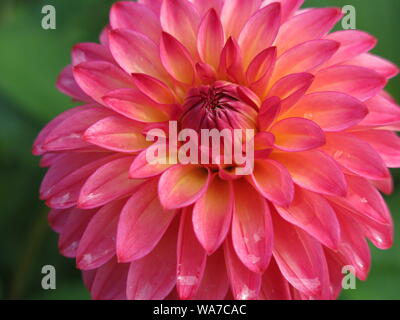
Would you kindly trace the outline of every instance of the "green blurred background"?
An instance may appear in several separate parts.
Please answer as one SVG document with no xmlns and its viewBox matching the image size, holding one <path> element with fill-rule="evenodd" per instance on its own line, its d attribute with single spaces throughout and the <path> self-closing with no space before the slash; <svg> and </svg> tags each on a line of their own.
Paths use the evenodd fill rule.
<svg viewBox="0 0 400 320">
<path fill-rule="evenodd" d="M 60 70 L 70 62 L 70 47 L 79 42 L 97 41 L 99 32 L 107 22 L 109 9 L 114 0 L 0 0 L 0 156 L 1 168 L 0 191 L 1 202 L 0 217 L 0 299 L 87 299 L 89 296 L 74 265 L 74 261 L 60 256 L 57 249 L 57 237 L 46 224 L 47 209 L 38 199 L 39 185 L 45 171 L 37 166 L 39 159 L 31 156 L 31 145 L 37 133 L 50 119 L 74 104 L 55 89 L 55 80 Z M 357 11 L 357 28 L 372 33 L 380 40 L 374 52 L 400 65 L 400 43 L 398 33 L 400 29 L 400 0 L 306 0 L 305 7 L 316 7 L 353 5 Z M 400 299 L 400 239 L 397 231 L 395 244 L 391 250 L 383 251 L 372 248 L 373 263 L 369 279 L 365 283 L 357 281 L 357 289 L 343 292 L 341 299 Z M 57 30 L 43 30 L 41 26 L 41 8 L 47 4 L 55 5 L 57 12 Z M 45 265 L 55 265 L 57 272 L 57 289 L 45 291 L 41 287 L 41 268 Z M 396 170 L 394 174 L 397 187 L 395 193 L 387 198 L 396 222 L 396 229 L 400 231 L 400 185 L 399 181 L 400 171 Z M 400 102 L 399 76 L 388 85 L 390 93 Z"/>
</svg>

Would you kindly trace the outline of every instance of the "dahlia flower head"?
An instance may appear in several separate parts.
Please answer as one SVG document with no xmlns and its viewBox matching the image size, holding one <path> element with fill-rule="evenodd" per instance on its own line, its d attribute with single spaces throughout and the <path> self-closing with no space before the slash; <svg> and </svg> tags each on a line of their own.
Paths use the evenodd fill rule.
<svg viewBox="0 0 400 320">
<path fill-rule="evenodd" d="M 376 45 L 376 39 L 365 32 L 354 30 L 330 31 L 343 16 L 339 8 L 300 9 L 303 0 L 140 0 L 116 2 L 111 8 L 109 24 L 100 35 L 100 43 L 80 43 L 72 49 L 72 63 L 61 72 L 57 84 L 58 89 L 82 104 L 59 115 L 42 130 L 34 144 L 33 153 L 42 156 L 41 166 L 49 168 L 41 185 L 40 196 L 50 208 L 49 223 L 59 235 L 59 249 L 64 256 L 74 258 L 93 299 L 336 299 L 341 291 L 344 266 L 352 266 L 358 279 L 365 280 L 371 267 L 368 240 L 381 249 L 390 248 L 393 238 L 393 225 L 390 213 L 380 192 L 391 194 L 393 186 L 389 168 L 400 166 L 400 141 L 395 132 L 400 128 L 400 110 L 393 98 L 384 90 L 387 81 L 399 72 L 395 65 L 368 52 Z M 149 130 L 167 128 L 170 121 L 177 121 L 179 128 L 204 129 L 254 129 L 255 167 L 248 175 L 236 175 L 231 164 L 148 163 L 146 153 L 156 142 L 145 138 Z"/>
</svg>

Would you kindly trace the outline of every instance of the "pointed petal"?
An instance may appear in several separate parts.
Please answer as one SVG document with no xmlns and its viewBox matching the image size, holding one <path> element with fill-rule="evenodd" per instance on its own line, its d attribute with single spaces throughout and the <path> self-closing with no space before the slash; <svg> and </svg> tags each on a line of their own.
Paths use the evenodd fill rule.
<svg viewBox="0 0 400 320">
<path fill-rule="evenodd" d="M 231 183 L 227 181 L 220 179 L 219 176 L 213 176 L 207 190 L 203 195 L 196 203 L 193 210 L 193 222 L 194 230 L 200 242 L 208 253 L 209 254 L 213 253 L 221 244 L 225 238 L 229 229 L 231 221 L 233 205 L 233 192 Z"/>
<path fill-rule="evenodd" d="M 56 86 L 59 91 L 69 96 L 73 99 L 77 101 L 89 102 L 92 103 L 93 99 L 86 94 L 79 86 L 75 80 L 73 74 L 73 69 L 72 65 L 69 65 L 63 69 L 59 75 L 57 79 Z"/>
<path fill-rule="evenodd" d="M 377 152 L 366 142 L 348 133 L 330 133 L 326 135 L 327 141 L 326 145 L 322 149 L 332 156 L 338 163 L 350 171 L 360 176 L 372 179 L 386 179 L 390 174 L 384 162 Z"/>
<path fill-rule="evenodd" d="M 193 4 L 186 0 L 164 0 L 161 9 L 160 19 L 163 30 L 173 36 L 187 48 L 193 56 L 197 56 L 197 44 L 196 46 L 197 33 L 200 22 L 200 16 Z"/>
<path fill-rule="evenodd" d="M 339 166 L 332 158 L 322 151 L 310 151 L 291 153 L 272 153 L 270 158 L 280 162 L 288 169 L 295 183 L 304 188 L 322 194 L 343 196 L 346 195 L 347 187 L 344 176 Z"/>
<path fill-rule="evenodd" d="M 80 192 L 79 199 L 79 207 L 86 209 L 95 208 L 127 195 L 135 190 L 144 181 L 135 179 L 136 180 L 129 179 L 128 174 L 129 168 L 134 158 L 135 157 L 128 156 L 110 162 L 96 170 L 86 181 Z"/>
<path fill-rule="evenodd" d="M 230 239 L 227 239 L 224 244 L 224 250 L 225 262 L 232 292 L 235 300 L 254 300 L 258 299 L 259 294 L 261 285 L 261 275 L 253 272 L 243 265 L 239 258 L 237 256 Z"/>
<path fill-rule="evenodd" d="M 264 198 L 262 198 L 254 188 L 243 179 L 234 182 L 235 201 L 232 224 L 232 240 L 234 248 L 239 258 L 246 267 L 250 270 L 257 273 L 261 273 L 265 271 L 269 263 L 272 253 L 273 237 L 272 222 L 270 217 L 269 208 Z"/>
<path fill-rule="evenodd" d="M 163 173 L 159 181 L 158 192 L 162 205 L 166 208 L 171 209 L 185 207 L 197 201 L 204 193 L 207 189 L 210 177 L 209 170 L 205 168 L 189 165 L 183 166 L 174 166 Z"/>
<path fill-rule="evenodd" d="M 322 130 L 315 122 L 302 118 L 287 118 L 276 123 L 270 128 L 269 132 L 275 136 L 274 146 L 280 150 L 292 152 L 305 151 L 318 148 L 325 144 L 325 136 Z"/>
<path fill-rule="evenodd" d="M 129 88 L 133 87 L 133 82 L 130 76 L 121 69 L 111 63 L 102 61 L 90 61 L 88 62 L 84 62 L 74 67 L 74 76 L 76 81 L 85 93 L 101 104 L 103 103 L 102 98 L 104 96 L 110 91 L 121 88 Z"/>
<path fill-rule="evenodd" d="M 263 273 L 261 289 L 259 298 L 263 300 L 291 300 L 291 297 L 289 285 L 286 279 L 285 279 L 280 271 L 275 259 L 272 258 L 267 270 Z"/>
<path fill-rule="evenodd" d="M 217 70 L 219 62 L 220 57 L 225 41 L 223 28 L 221 22 L 215 9 L 211 9 L 203 19 L 200 25 L 197 40 L 197 46 L 200 57 L 202 61 L 212 66 Z"/>
<path fill-rule="evenodd" d="M 146 137 L 142 133 L 135 122 L 124 117 L 114 115 L 103 119 L 94 124 L 86 130 L 83 137 L 85 141 L 109 150 L 126 153 L 133 153 L 144 149 L 149 146 L 151 142 L 146 141 Z"/>
<path fill-rule="evenodd" d="M 189 53 L 185 47 L 177 40 L 172 36 L 164 32 L 161 39 L 160 50 L 161 61 L 164 67 L 171 76 L 178 81 L 187 84 L 192 84 L 194 80 L 194 63 Z"/>
<path fill-rule="evenodd" d="M 362 101 L 364 101 L 376 95 L 383 89 L 386 84 L 386 80 L 375 71 L 370 69 L 354 66 L 335 66 L 322 70 L 317 73 L 314 81 L 309 90 L 309 93 L 319 91 L 337 91 L 348 94 Z"/>
<path fill-rule="evenodd" d="M 127 285 L 127 297 L 131 300 L 163 300 L 171 291 L 176 283 L 176 262 L 177 246 L 178 224 L 176 220 L 169 228 L 154 250 L 143 258 L 135 261 L 131 263 L 128 276 Z"/>
<path fill-rule="evenodd" d="M 271 46 L 279 30 L 281 17 L 281 6 L 277 3 L 273 3 L 259 10 L 247 21 L 239 35 L 238 42 L 244 54 L 244 64 L 246 68 L 252 59 L 265 49 Z"/>
<path fill-rule="evenodd" d="M 362 67 L 369 68 L 375 71 L 380 75 L 387 79 L 393 78 L 398 75 L 399 69 L 396 65 L 389 61 L 378 56 L 369 53 L 365 53 L 358 56 L 350 60 L 346 61 L 346 64 Z"/>
<path fill-rule="evenodd" d="M 98 268 L 115 256 L 115 241 L 118 221 L 122 208 L 126 201 L 124 199 L 119 201 L 115 201 L 101 208 L 93 217 L 87 227 L 81 239 L 77 252 L 77 267 L 82 270 L 89 270 Z"/>
<path fill-rule="evenodd" d="M 107 48 L 99 44 L 95 43 L 79 43 L 73 47 L 72 52 L 72 65 L 75 66 L 83 62 L 90 61 L 106 61 L 111 63 L 115 62 L 112 56 Z"/>
<path fill-rule="evenodd" d="M 192 207 L 186 207 L 182 212 L 180 220 L 180 227 L 178 240 L 177 263 L 177 289 L 180 299 L 184 300 L 191 299 L 196 293 L 204 274 L 207 256 L 206 252 L 200 243 L 197 239 L 193 229 L 192 216 Z"/>
<path fill-rule="evenodd" d="M 111 9 L 110 14 L 110 22 L 112 29 L 117 29 L 121 28 L 128 29 L 144 34 L 158 44 L 161 34 L 161 27 L 158 16 L 147 6 L 145 5 L 129 1 L 119 1 L 114 4 Z M 157 2 L 156 0 L 151 2 Z"/>
<path fill-rule="evenodd" d="M 280 215 L 289 222 L 303 229 L 320 242 L 326 246 L 333 249 L 337 249 L 340 239 L 340 227 L 335 214 L 328 201 L 320 195 L 305 190 L 297 186 L 294 199 L 291 205 L 286 208 L 275 206 Z"/>
<path fill-rule="evenodd" d="M 172 104 L 176 102 L 176 99 L 173 93 L 167 85 L 155 78 L 145 74 L 136 73 L 132 75 L 134 83 L 141 92 L 146 95 L 151 99 L 161 104 Z"/>
<path fill-rule="evenodd" d="M 349 95 L 337 92 L 318 92 L 316 93 L 306 95 L 302 98 L 283 116 L 280 118 L 293 117 L 303 117 L 313 121 L 319 125 L 324 131 L 329 132 L 343 131 L 355 125 L 367 116 L 369 110 L 358 100 Z"/>
<path fill-rule="evenodd" d="M 289 18 L 300 8 L 304 1 L 305 0 L 263 0 L 261 7 L 262 8 L 274 2 L 277 2 L 281 4 L 281 5 L 282 11 L 281 9 L 282 22 L 286 21 Z"/>
<path fill-rule="evenodd" d="M 365 126 L 369 127 L 374 126 L 380 126 L 389 125 L 393 124 L 400 123 L 400 107 L 396 105 L 397 104 L 380 95 L 378 95 L 364 102 L 370 112 L 365 118 L 360 124 L 360 126 Z"/>
<path fill-rule="evenodd" d="M 49 212 L 48 217 L 48 221 L 49 225 L 52 229 L 54 231 L 58 233 L 61 233 L 68 220 L 69 215 L 72 209 L 60 209 L 62 210 L 55 209 L 51 209 Z"/>
<path fill-rule="evenodd" d="M 143 34 L 126 29 L 114 29 L 109 33 L 110 45 L 110 49 L 114 57 L 118 63 L 128 74 L 135 73 L 144 73 L 162 80 L 169 79 L 161 63 L 160 58 L 158 45 L 144 35 Z"/>
</svg>

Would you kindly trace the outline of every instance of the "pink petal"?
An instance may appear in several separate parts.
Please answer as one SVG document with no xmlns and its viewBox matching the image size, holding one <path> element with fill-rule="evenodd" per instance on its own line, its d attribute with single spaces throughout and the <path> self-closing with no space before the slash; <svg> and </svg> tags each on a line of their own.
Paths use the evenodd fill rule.
<svg viewBox="0 0 400 320">
<path fill-rule="evenodd" d="M 206 264 L 207 254 L 200 243 L 197 239 L 193 229 L 192 216 L 192 209 L 188 207 L 182 211 L 178 241 L 177 258 L 177 289 L 180 299 L 185 300 L 193 298 L 197 291 L 203 276 Z"/>
<path fill-rule="evenodd" d="M 197 201 L 204 193 L 207 189 L 210 177 L 209 170 L 201 167 L 190 165 L 186 165 L 184 166 L 174 166 L 163 173 L 159 181 L 158 192 L 163 207 L 170 209 L 185 207 Z"/>
<path fill-rule="evenodd" d="M 232 224 L 232 240 L 234 248 L 239 258 L 246 267 L 250 270 L 257 273 L 263 273 L 266 269 L 269 263 L 272 254 L 273 236 L 272 223 L 268 206 L 265 200 L 260 196 L 256 190 L 243 179 L 235 181 L 234 185 L 235 199 Z"/>
<path fill-rule="evenodd" d="M 300 229 L 285 221 L 277 215 L 273 214 L 275 242 L 273 253 L 280 270 L 288 282 L 296 289 L 307 295 L 317 295 L 321 293 L 328 284 L 328 278 L 326 266 L 326 262 L 321 245 L 313 238 Z"/>
<path fill-rule="evenodd" d="M 88 62 L 84 62 L 74 67 L 74 75 L 75 79 L 84 92 L 101 104 L 103 103 L 102 98 L 104 96 L 109 92 L 115 89 L 124 88 L 129 88 L 133 87 L 133 81 L 129 75 L 116 66 L 108 62 L 100 61 L 92 61 Z"/>
<path fill-rule="evenodd" d="M 295 74 L 291 74 L 282 78 L 275 83 L 272 87 L 268 93 L 269 97 L 277 96 L 282 100 L 281 104 L 282 112 L 286 111 L 296 103 L 307 91 L 311 85 L 314 80 L 314 76 L 309 73 L 299 73 Z"/>
<path fill-rule="evenodd" d="M 72 52 L 72 65 L 75 66 L 83 62 L 90 61 L 106 61 L 111 63 L 115 62 L 112 56 L 107 48 L 99 44 L 95 43 L 79 43 L 73 47 Z"/>
<path fill-rule="evenodd" d="M 142 93 L 146 95 L 151 99 L 161 104 L 172 104 L 176 102 L 176 99 L 172 91 L 162 82 L 155 78 L 145 74 L 136 73 L 132 75 L 134 80 L 134 82 L 137 87 Z"/>
<path fill-rule="evenodd" d="M 194 300 L 224 300 L 229 288 L 229 281 L 227 276 L 226 269 L 223 252 L 222 248 L 207 258 L 206 266 L 202 280 L 200 285 L 194 298 Z"/>
<path fill-rule="evenodd" d="M 388 79 L 395 77 L 399 73 L 399 69 L 396 65 L 389 61 L 378 56 L 369 53 L 365 53 L 358 56 L 350 60 L 346 61 L 346 64 L 362 67 L 369 68 L 375 71 L 380 75 Z"/>
<path fill-rule="evenodd" d="M 311 72 L 330 59 L 334 53 L 338 50 L 340 44 L 336 41 L 321 39 L 313 40 L 302 43 L 288 50 L 280 56 L 276 63 L 275 69 L 272 77 L 273 81 L 289 74 L 304 72 Z"/>
<path fill-rule="evenodd" d="M 194 230 L 200 242 L 208 254 L 212 254 L 219 247 L 226 237 L 231 221 L 233 206 L 233 190 L 230 182 L 220 179 L 218 176 L 214 175 L 211 180 L 207 190 L 196 203 L 193 210 L 193 224 Z"/>
<path fill-rule="evenodd" d="M 239 35 L 238 42 L 244 54 L 244 64 L 246 68 L 253 58 L 265 49 L 271 46 L 278 32 L 280 26 L 281 12 L 281 6 L 277 3 L 273 3 L 258 11 L 247 21 Z"/>
<path fill-rule="evenodd" d="M 400 139 L 397 134 L 391 131 L 381 130 L 370 130 L 366 131 L 360 131 L 352 132 L 353 135 L 365 141 L 375 149 L 384 162 L 387 167 L 394 168 L 400 167 Z"/>
<path fill-rule="evenodd" d="M 77 267 L 82 270 L 89 270 L 98 268 L 110 260 L 115 254 L 115 241 L 117 229 L 117 226 L 121 210 L 126 201 L 122 200 L 123 201 L 115 201 L 101 208 L 93 217 L 87 227 L 81 239 L 77 252 Z"/>
<path fill-rule="evenodd" d="M 163 30 L 173 36 L 187 48 L 193 56 L 197 56 L 197 44 L 196 46 L 197 33 L 200 22 L 200 16 L 193 4 L 186 0 L 164 0 L 161 9 L 160 19 Z"/>
<path fill-rule="evenodd" d="M 253 272 L 243 265 L 237 256 L 230 239 L 227 239 L 224 244 L 224 250 L 225 262 L 227 270 L 229 280 L 234 300 L 254 300 L 258 299 L 259 294 L 261 285 L 261 275 Z"/>
<path fill-rule="evenodd" d="M 383 179 L 389 177 L 389 172 L 384 162 L 377 152 L 366 142 L 348 133 L 331 133 L 326 135 L 327 142 L 323 149 L 329 154 L 341 165 L 350 171 L 361 176 L 372 179 Z"/>
<path fill-rule="evenodd" d="M 145 4 L 148 8 L 149 7 L 158 17 L 160 14 L 161 7 L 163 0 L 138 0 L 138 4 L 139 3 Z"/>
<path fill-rule="evenodd" d="M 379 223 L 384 224 L 390 223 L 391 219 L 389 210 L 381 194 L 365 179 L 351 175 L 346 175 L 346 179 L 348 183 L 348 193 L 345 198 L 331 197 L 328 199 L 344 207 L 348 210 L 362 217 L 367 217 Z"/>
<path fill-rule="evenodd" d="M 97 122 L 87 129 L 84 134 L 84 140 L 90 143 L 109 150 L 126 153 L 133 153 L 144 149 L 151 143 L 145 140 L 146 138 L 138 127 L 136 123 L 123 117 L 114 115 L 103 119 Z"/>
<path fill-rule="evenodd" d="M 158 14 L 155 14 L 148 6 L 136 3 L 129 1 L 119 1 L 114 4 L 111 9 L 110 14 L 110 22 L 112 29 L 124 28 L 125 29 L 130 29 L 145 35 L 149 38 L 158 44 L 161 34 L 161 26 L 159 21 Z M 151 2 L 157 2 L 156 0 Z"/>
<path fill-rule="evenodd" d="M 206 1 L 202 0 L 188 0 L 193 3 L 200 15 L 201 16 L 203 16 L 211 9 L 215 10 L 218 14 L 219 15 L 220 15 L 222 8 L 223 4 L 225 0 L 210 0 Z"/>
<path fill-rule="evenodd" d="M 158 45 L 144 35 L 143 34 L 126 29 L 114 29 L 109 33 L 110 45 L 110 49 L 114 57 L 120 66 L 128 73 L 144 73 L 160 79 L 169 79 L 160 61 L 159 49 Z"/>
<path fill-rule="evenodd" d="M 84 270 L 86 271 L 82 271 L 82 279 L 86 287 L 90 292 L 92 287 L 92 286 L 94 282 L 97 270 Z"/>
<path fill-rule="evenodd" d="M 79 86 L 75 80 L 73 74 L 73 69 L 72 65 L 68 65 L 68 66 L 64 68 L 60 74 L 57 79 L 56 86 L 59 91 L 73 98 L 74 100 L 79 101 L 88 102 L 92 103 L 93 101 Z"/>
<path fill-rule="evenodd" d="M 213 84 L 217 79 L 216 73 L 212 66 L 209 65 L 205 63 L 199 62 L 197 63 L 196 63 L 195 67 L 197 75 L 204 84 Z"/>
<path fill-rule="evenodd" d="M 122 211 L 118 226 L 117 237 L 117 253 L 118 261 L 123 262 L 128 262 L 142 258 L 151 252 L 157 244 L 169 226 L 177 211 L 167 210 L 163 209 L 159 201 L 157 194 L 154 190 L 156 190 L 158 179 L 153 179 L 141 186 L 129 199 Z"/>
<path fill-rule="evenodd" d="M 226 43 L 222 51 L 221 55 L 220 64 L 218 70 L 220 74 L 221 78 L 226 78 L 235 82 L 241 83 L 244 79 L 244 73 L 242 61 L 242 57 L 240 48 L 235 39 L 229 38 Z"/>
<path fill-rule="evenodd" d="M 400 122 L 400 107 L 393 102 L 386 98 L 380 95 L 378 95 L 364 102 L 369 111 L 369 113 L 366 117 L 360 124 L 360 126 L 369 126 L 367 127 L 376 126 L 381 126 L 395 124 Z"/>
<path fill-rule="evenodd" d="M 261 289 L 259 298 L 263 300 L 291 300 L 291 297 L 289 285 L 286 279 L 285 279 L 280 271 L 275 259 L 272 258 L 267 270 L 263 273 Z"/>
<path fill-rule="evenodd" d="M 281 111 L 281 101 L 278 97 L 274 96 L 265 100 L 260 108 L 258 118 L 259 130 L 261 131 L 269 129 L 269 128 L 275 121 L 275 120 L 280 113 Z"/>
<path fill-rule="evenodd" d="M 280 3 L 282 8 L 281 12 L 282 18 L 282 22 L 286 21 L 287 19 L 291 17 L 293 13 L 294 13 L 300 8 L 304 1 L 305 0 L 263 0 L 261 7 L 262 8 L 269 5 L 274 2 Z"/>
<path fill-rule="evenodd" d="M 280 215 L 289 222 L 303 229 L 320 242 L 326 246 L 333 249 L 337 249 L 340 239 L 340 227 L 335 214 L 328 201 L 320 195 L 305 190 L 297 187 L 295 193 L 294 199 L 290 206 L 286 208 L 275 206 Z"/>
<path fill-rule="evenodd" d="M 295 183 L 304 188 L 322 194 L 343 196 L 346 195 L 347 189 L 345 178 L 338 164 L 332 158 L 322 151 L 312 150 L 314 151 L 310 151 L 291 153 L 272 153 L 270 158 L 280 162 L 288 169 Z"/>
<path fill-rule="evenodd" d="M 164 32 L 162 35 L 160 49 L 161 62 L 169 74 L 175 79 L 183 83 L 192 84 L 194 80 L 194 63 L 189 53 L 185 47 L 177 40 L 172 36 Z"/>
<path fill-rule="evenodd" d="M 355 30 L 342 30 L 330 34 L 325 38 L 327 39 L 336 41 L 340 43 L 340 48 L 324 67 L 327 67 L 344 62 L 353 58 L 374 48 L 378 40 L 366 32 Z"/>
<path fill-rule="evenodd" d="M 107 203 L 127 195 L 135 190 L 144 181 L 133 179 L 135 180 L 129 179 L 128 175 L 129 169 L 134 157 L 128 156 L 110 162 L 96 170 L 86 181 L 80 192 L 79 199 L 79 207 L 82 208 L 87 209 L 99 207 Z"/>
<path fill-rule="evenodd" d="M 169 114 L 170 110 L 152 100 L 137 89 L 117 89 L 107 94 L 103 99 L 103 100 L 107 106 L 120 114 L 131 119 L 142 122 L 161 122 L 169 120 Z"/>
<path fill-rule="evenodd" d="M 221 20 L 224 27 L 225 33 L 227 38 L 233 36 L 236 40 L 245 24 L 255 11 L 256 12 L 259 8 L 262 0 L 250 0 L 246 1 L 238 0 L 232 0 L 230 1 L 225 1 L 222 9 L 221 16 Z"/>
<path fill-rule="evenodd" d="M 324 251 L 328 266 L 329 272 L 329 277 L 331 285 L 331 299 L 338 299 L 339 296 L 342 289 L 342 283 L 344 274 L 342 272 L 343 264 L 338 257 L 337 253 L 332 251 L 333 250 L 325 249 Z"/>
<path fill-rule="evenodd" d="M 210 65 L 216 69 L 218 68 L 219 61 L 221 53 L 225 43 L 224 34 L 223 28 L 221 22 L 215 9 L 211 9 L 204 18 L 203 18 L 199 28 L 197 40 L 197 46 L 200 57 L 202 61 Z"/>
<path fill-rule="evenodd" d="M 129 264 L 123 264 L 117 263 L 116 259 L 112 259 L 106 264 L 99 268 L 96 273 L 91 289 L 92 299 L 97 300 L 126 300 L 126 284 L 129 267 Z"/>
<path fill-rule="evenodd" d="M 62 210 L 56 209 L 52 209 L 49 211 L 48 218 L 48 222 L 50 226 L 55 232 L 60 233 L 63 229 L 67 222 L 69 217 L 69 215 L 72 209 L 60 209 Z"/>
<path fill-rule="evenodd" d="M 142 259 L 132 262 L 129 271 L 127 283 L 127 297 L 131 300 L 160 300 L 165 298 L 171 291 L 175 285 L 176 281 L 176 262 L 177 246 L 178 224 L 176 220 L 170 227 L 153 251 Z"/>
<path fill-rule="evenodd" d="M 73 259 L 76 255 L 80 240 L 88 224 L 94 215 L 94 211 L 89 211 L 77 209 L 74 209 L 70 211 L 68 219 L 62 230 L 60 234 L 58 245 L 61 254 L 65 256 Z"/>
<path fill-rule="evenodd" d="M 301 118 L 287 118 L 274 124 L 269 130 L 275 137 L 274 146 L 280 150 L 292 152 L 296 151 L 305 151 L 317 148 L 325 144 L 325 137 L 324 133 L 321 129 L 315 122 Z"/>
<path fill-rule="evenodd" d="M 311 9 L 308 11 L 290 18 L 287 22 L 282 25 L 275 43 L 279 51 L 279 55 L 288 49 L 293 47 L 300 43 L 315 39 L 321 39 L 338 21 L 342 16 L 340 8 L 319 8 L 317 9 Z"/>
<path fill-rule="evenodd" d="M 309 92 L 324 91 L 337 91 L 351 95 L 360 100 L 364 101 L 374 96 L 382 90 L 386 84 L 386 80 L 375 71 L 370 69 L 354 66 L 335 66 L 322 70 L 317 73 L 314 81 L 309 90 Z"/>
<path fill-rule="evenodd" d="M 273 160 L 268 159 L 264 160 L 256 160 L 252 177 L 252 181 L 259 192 L 265 197 L 272 202 L 285 207 L 289 205 L 292 202 L 294 194 L 294 185 L 290 175 L 284 166 Z"/>
<path fill-rule="evenodd" d="M 355 125 L 365 118 L 368 113 L 368 109 L 358 100 L 348 95 L 337 92 L 319 92 L 306 95 L 297 102 L 282 118 L 291 117 L 303 117 L 311 120 L 318 124 L 324 131 L 329 132 L 343 131 Z M 335 107 L 331 108 L 333 104 Z"/>
</svg>

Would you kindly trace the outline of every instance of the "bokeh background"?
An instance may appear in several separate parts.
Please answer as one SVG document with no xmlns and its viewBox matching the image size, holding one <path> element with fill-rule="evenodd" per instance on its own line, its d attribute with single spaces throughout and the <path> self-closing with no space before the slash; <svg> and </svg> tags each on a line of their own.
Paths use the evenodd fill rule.
<svg viewBox="0 0 400 320">
<path fill-rule="evenodd" d="M 61 112 L 74 106 L 70 100 L 55 89 L 55 80 L 60 70 L 70 62 L 70 47 L 79 42 L 97 41 L 99 32 L 107 22 L 109 9 L 114 0 L 0 0 L 0 162 L 1 166 L 0 189 L 0 299 L 89 299 L 88 294 L 82 283 L 80 274 L 75 268 L 74 261 L 60 256 L 57 249 L 57 238 L 47 225 L 46 217 L 48 209 L 38 199 L 38 191 L 41 179 L 45 171 L 38 167 L 38 159 L 31 155 L 31 145 L 38 132 L 48 121 Z M 368 282 L 357 281 L 357 289 L 344 291 L 340 299 L 400 299 L 400 171 L 394 170 L 396 190 L 387 200 L 396 222 L 396 241 L 392 249 L 383 252 L 372 247 L 372 268 Z M 400 64 L 399 18 L 400 0 L 305 0 L 305 7 L 317 7 L 353 5 L 357 11 L 357 28 L 371 33 L 380 40 L 374 52 Z M 43 30 L 41 26 L 41 8 L 47 4 L 55 5 L 57 12 L 57 30 Z M 54 265 L 57 271 L 57 289 L 45 291 L 41 287 L 41 268 L 45 265 Z M 400 102 L 400 76 L 390 82 L 389 91 Z"/>
</svg>

